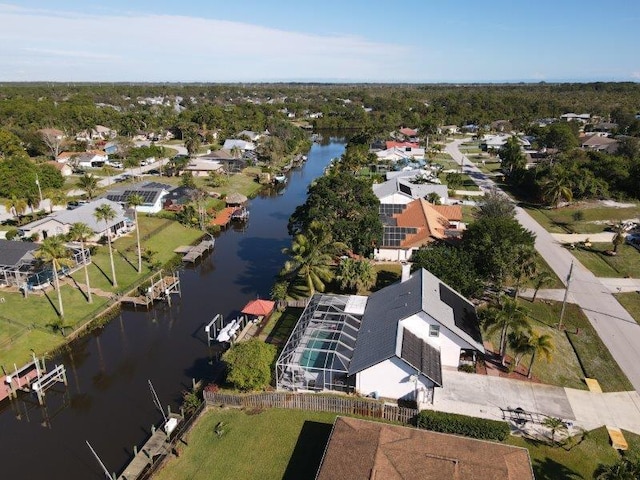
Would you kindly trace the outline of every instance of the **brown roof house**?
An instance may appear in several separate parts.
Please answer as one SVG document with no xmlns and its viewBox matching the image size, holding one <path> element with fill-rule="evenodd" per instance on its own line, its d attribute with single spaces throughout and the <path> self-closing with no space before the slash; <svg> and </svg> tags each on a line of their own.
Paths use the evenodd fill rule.
<svg viewBox="0 0 640 480">
<path fill-rule="evenodd" d="M 457 480 L 533 480 L 534 476 L 528 451 L 523 448 L 435 432 L 344 417 L 338 417 L 335 422 L 316 480 Z"/>
<path fill-rule="evenodd" d="M 414 251 L 427 244 L 436 240 L 442 240 L 460 237 L 464 227 L 462 220 L 462 208 L 458 205 L 436 205 L 432 204 L 421 198 L 406 204 L 380 204 L 380 214 L 384 229 L 383 239 L 381 245 L 373 251 L 375 260 L 392 261 L 409 261 Z"/>
</svg>

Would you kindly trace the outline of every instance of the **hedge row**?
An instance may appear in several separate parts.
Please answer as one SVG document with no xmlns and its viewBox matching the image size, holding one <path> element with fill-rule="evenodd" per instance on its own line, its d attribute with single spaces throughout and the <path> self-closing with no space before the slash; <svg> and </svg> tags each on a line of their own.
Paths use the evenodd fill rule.
<svg viewBox="0 0 640 480">
<path fill-rule="evenodd" d="M 423 410 L 418 414 L 417 427 L 443 433 L 457 434 L 473 438 L 502 441 L 506 439 L 510 432 L 510 428 L 506 422 L 470 417 L 463 415 L 427 410 Z"/>
</svg>

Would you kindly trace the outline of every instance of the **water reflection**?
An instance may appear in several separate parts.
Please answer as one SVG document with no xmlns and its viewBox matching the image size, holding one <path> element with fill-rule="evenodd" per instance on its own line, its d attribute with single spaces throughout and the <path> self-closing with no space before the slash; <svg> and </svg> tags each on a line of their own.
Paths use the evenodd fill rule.
<svg viewBox="0 0 640 480">
<path fill-rule="evenodd" d="M 191 388 L 192 379 L 212 379 L 219 370 L 219 348 L 208 346 L 203 328 L 218 312 L 228 319 L 256 295 L 266 299 L 284 260 L 281 249 L 290 245 L 286 222 L 297 205 L 304 201 L 309 183 L 321 173 L 330 160 L 344 152 L 344 143 L 335 141 L 322 145 L 315 143 L 303 168 L 289 172 L 289 183 L 281 190 L 272 189 L 249 202 L 250 218 L 244 225 L 233 225 L 217 238 L 214 251 L 199 264 L 181 271 L 182 297 L 174 296 L 171 305 L 160 303 L 150 310 L 123 310 L 119 317 L 75 342 L 54 361 L 67 366 L 69 386 L 65 389 L 48 390 L 43 408 L 27 396 L 0 405 L 0 430 L 4 441 L 0 453 L 5 478 L 30 478 L 102 479 L 104 474 L 86 446 L 86 439 L 94 447 L 109 470 L 119 472 L 130 458 L 134 445 L 143 445 L 152 424 L 158 424 L 161 418 L 152 400 L 147 383 L 151 379 L 159 397 L 177 411 L 182 392 Z M 38 462 L 32 461 L 36 451 Z"/>
</svg>

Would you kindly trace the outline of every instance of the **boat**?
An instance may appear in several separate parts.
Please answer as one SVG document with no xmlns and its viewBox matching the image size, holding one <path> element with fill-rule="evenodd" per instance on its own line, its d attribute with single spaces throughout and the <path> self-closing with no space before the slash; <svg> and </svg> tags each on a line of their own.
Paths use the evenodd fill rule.
<svg viewBox="0 0 640 480">
<path fill-rule="evenodd" d="M 232 337 L 231 330 L 238 326 L 239 328 L 238 320 L 234 319 L 221 329 L 216 338 L 216 341 L 222 343 L 230 341 Z M 237 329 L 233 331 L 235 332 Z"/>
<path fill-rule="evenodd" d="M 274 182 L 278 184 L 283 184 L 287 183 L 287 179 L 286 175 L 282 174 L 280 174 L 274 176 Z"/>
</svg>

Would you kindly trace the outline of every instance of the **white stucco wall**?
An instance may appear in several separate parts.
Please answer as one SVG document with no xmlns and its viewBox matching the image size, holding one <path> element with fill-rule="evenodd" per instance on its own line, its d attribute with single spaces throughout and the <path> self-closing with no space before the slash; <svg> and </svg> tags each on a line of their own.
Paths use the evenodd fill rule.
<svg viewBox="0 0 640 480">
<path fill-rule="evenodd" d="M 399 332 L 403 332 L 403 328 L 426 341 L 430 344 L 440 349 L 441 357 L 441 364 L 444 366 L 459 367 L 460 349 L 475 348 L 425 313 L 421 313 L 410 317 L 401 321 Z M 429 324 L 437 325 L 440 325 L 439 337 L 429 337 Z M 397 344 L 397 349 L 401 349 L 402 339 L 400 338 Z"/>
<path fill-rule="evenodd" d="M 417 372 L 406 363 L 397 357 L 393 357 L 376 365 L 364 370 L 356 375 L 356 388 L 362 395 L 369 395 L 375 392 L 381 397 L 396 399 L 405 397 L 408 399 L 414 399 L 416 384 L 410 380 L 410 376 Z M 417 385 L 420 402 L 424 397 L 425 391 L 433 388 L 434 384 L 423 375 L 420 375 Z"/>
<path fill-rule="evenodd" d="M 374 260 L 383 261 L 408 261 L 411 257 L 413 253 L 413 249 L 400 249 L 383 248 L 379 249 L 374 249 Z"/>
<path fill-rule="evenodd" d="M 396 192 L 396 193 L 379 198 L 381 204 L 407 204 L 414 200 L 413 198 L 401 193 Z"/>
</svg>

